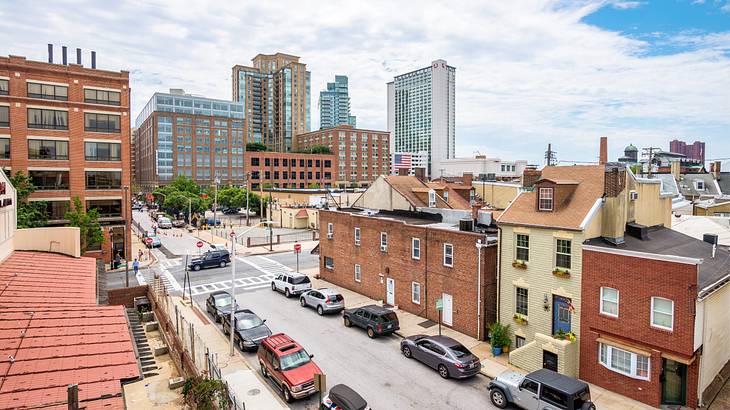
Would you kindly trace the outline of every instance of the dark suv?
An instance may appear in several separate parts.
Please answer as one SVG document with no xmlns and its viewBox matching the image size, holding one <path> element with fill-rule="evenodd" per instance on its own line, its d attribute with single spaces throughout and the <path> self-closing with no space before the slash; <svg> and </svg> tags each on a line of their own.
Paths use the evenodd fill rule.
<svg viewBox="0 0 730 410">
<path fill-rule="evenodd" d="M 198 271 L 202 268 L 223 267 L 227 264 L 231 262 L 229 252 L 226 250 L 214 250 L 204 253 L 200 258 L 193 258 L 188 265 L 188 268 L 193 270 Z"/>
<path fill-rule="evenodd" d="M 220 322 L 222 317 L 230 315 L 230 312 L 233 307 L 231 294 L 226 291 L 217 291 L 210 294 L 206 300 L 206 309 L 208 313 L 212 315 L 216 322 Z M 236 302 L 235 309 L 238 310 L 238 306 Z"/>
<path fill-rule="evenodd" d="M 396 314 L 391 310 L 375 305 L 369 305 L 361 307 L 343 310 L 344 326 L 349 327 L 353 325 L 366 329 L 367 333 L 370 338 L 374 338 L 377 336 L 387 335 L 399 330 L 399 322 Z"/>
</svg>

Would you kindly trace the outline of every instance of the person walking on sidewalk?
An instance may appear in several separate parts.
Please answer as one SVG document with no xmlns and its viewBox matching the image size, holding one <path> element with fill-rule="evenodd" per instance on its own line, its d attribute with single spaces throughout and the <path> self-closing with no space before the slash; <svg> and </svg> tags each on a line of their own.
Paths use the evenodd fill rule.
<svg viewBox="0 0 730 410">
<path fill-rule="evenodd" d="M 133 262 L 133 266 L 134 274 L 137 275 L 139 270 L 139 262 L 137 258 L 135 258 Z"/>
<path fill-rule="evenodd" d="M 144 250 L 140 249 L 138 251 L 138 259 L 141 261 L 143 257 L 144 252 L 142 251 Z"/>
</svg>

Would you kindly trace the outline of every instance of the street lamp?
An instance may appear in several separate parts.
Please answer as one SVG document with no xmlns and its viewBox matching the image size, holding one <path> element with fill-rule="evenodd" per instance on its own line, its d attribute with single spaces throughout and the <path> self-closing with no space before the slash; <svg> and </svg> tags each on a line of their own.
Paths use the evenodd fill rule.
<svg viewBox="0 0 730 410">
<path fill-rule="evenodd" d="M 249 182 L 250 172 L 247 172 L 246 175 L 246 220 L 247 226 L 250 226 L 250 218 L 249 197 Z"/>
<path fill-rule="evenodd" d="M 235 328 L 234 317 L 236 304 L 235 293 L 236 254 L 236 240 L 260 225 L 272 225 L 272 221 L 267 220 L 265 221 L 261 221 L 245 230 L 237 235 L 233 229 L 230 234 L 231 242 L 231 294 L 232 302 L 230 316 L 230 356 L 234 356 L 234 336 Z"/>
<path fill-rule="evenodd" d="M 217 209 L 217 204 L 218 186 L 219 182 L 220 184 L 220 179 L 216 176 L 214 180 L 215 193 L 214 196 L 213 220 L 213 227 L 214 229 L 217 225 L 216 215 Z"/>
</svg>

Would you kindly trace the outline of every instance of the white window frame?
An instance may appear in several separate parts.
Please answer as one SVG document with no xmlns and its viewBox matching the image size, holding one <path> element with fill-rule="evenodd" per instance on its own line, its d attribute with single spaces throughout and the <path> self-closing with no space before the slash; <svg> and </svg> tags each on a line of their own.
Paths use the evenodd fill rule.
<svg viewBox="0 0 730 410">
<path fill-rule="evenodd" d="M 515 234 L 515 260 L 521 260 L 525 262 L 529 262 L 529 257 L 530 249 L 529 244 L 530 240 L 530 236 L 527 234 L 517 233 L 519 234 Z M 518 258 L 518 249 L 526 249 L 527 253 L 527 258 L 523 259 Z M 519 237 L 524 235 L 527 239 L 527 247 L 521 246 L 519 244 Z"/>
<path fill-rule="evenodd" d="M 362 278 L 361 273 L 361 265 L 359 264 L 355 264 L 354 267 L 354 280 L 359 283 L 359 281 L 360 283 Z"/>
<path fill-rule="evenodd" d="M 327 239 L 332 239 L 333 237 L 333 225 L 332 223 L 328 223 L 327 226 Z"/>
<path fill-rule="evenodd" d="M 355 227 L 354 230 L 354 245 L 356 246 L 360 246 L 361 242 L 361 232 L 359 227 Z"/>
<path fill-rule="evenodd" d="M 619 290 L 614 288 L 608 287 L 600 287 L 600 293 L 599 310 L 600 314 L 612 317 L 619 317 L 620 301 L 620 294 Z M 616 291 L 616 313 L 614 314 L 604 310 L 604 302 L 607 301 L 613 303 L 613 301 L 607 300 L 604 296 L 604 289 L 608 289 Z"/>
<path fill-rule="evenodd" d="M 443 248 L 443 265 L 447 267 L 453 267 L 454 257 L 454 249 L 453 245 L 448 243 L 444 243 Z M 447 254 L 446 250 L 448 246 L 451 250 L 450 255 L 451 262 L 447 264 L 446 258 L 447 260 Z"/>
<path fill-rule="evenodd" d="M 653 296 L 651 299 L 650 325 L 655 328 L 666 330 L 673 331 L 674 317 L 674 302 L 673 300 L 661 297 Z M 660 299 L 665 300 L 671 302 L 672 311 L 671 314 L 671 326 L 667 327 L 660 325 L 654 323 L 654 318 L 655 308 L 654 310 L 655 299 Z M 661 312 L 665 314 L 667 313 Z"/>
<path fill-rule="evenodd" d="M 334 268 L 334 259 L 331 257 L 325 257 L 324 259 L 325 269 L 333 270 Z M 327 265 L 327 259 L 331 260 L 332 264 L 331 265 Z"/>
<path fill-rule="evenodd" d="M 651 356 L 640 355 L 636 353 L 615 347 L 610 344 L 598 343 L 598 363 L 612 371 L 634 379 L 643 380 L 650 380 L 651 372 Z M 612 350 L 616 350 L 627 353 L 631 355 L 630 373 L 612 367 Z M 637 374 L 638 366 L 638 358 L 639 356 L 647 358 L 647 376 L 640 376 Z M 605 362 L 601 360 L 601 351 L 603 346 L 606 346 Z"/>
<path fill-rule="evenodd" d="M 554 207 L 554 188 L 539 188 L 538 195 L 538 211 L 553 211 Z M 550 207 L 543 207 L 541 203 L 543 199 L 547 201 L 548 199 L 550 202 Z M 543 196 L 543 194 L 544 193 L 547 195 Z"/>
<path fill-rule="evenodd" d="M 420 260 L 420 238 L 417 238 L 413 237 L 412 240 L 412 248 L 411 256 L 412 254 L 412 259 L 416 260 Z M 415 252 L 417 248 L 418 252 L 418 256 Z M 417 246 L 415 245 L 418 244 Z"/>
<path fill-rule="evenodd" d="M 388 234 L 385 232 L 381 232 L 380 235 L 380 250 L 384 252 L 387 252 L 388 246 Z"/>
<path fill-rule="evenodd" d="M 529 288 L 521 287 L 520 286 L 516 286 L 514 296 L 515 294 L 515 313 L 527 317 L 529 314 Z M 518 312 L 518 292 L 521 289 L 526 290 L 525 313 Z"/>
<path fill-rule="evenodd" d="M 412 282 L 411 293 L 412 299 L 412 303 L 420 305 L 421 303 L 421 287 L 420 283 L 416 282 Z M 416 287 L 419 290 L 416 294 Z M 417 300 L 414 296 L 417 294 Z"/>
<path fill-rule="evenodd" d="M 705 190 L 705 185 L 704 181 L 700 180 L 697 180 L 696 183 L 696 189 L 699 190 Z"/>
<path fill-rule="evenodd" d="M 555 242 L 555 254 L 554 267 L 561 269 L 569 269 L 567 270 L 573 269 L 572 252 L 572 239 L 556 238 Z M 558 255 L 568 256 L 568 261 L 569 267 L 559 266 L 557 262 L 558 258 Z M 559 251 L 560 247 L 559 246 L 559 241 L 565 241 L 569 242 L 568 253 L 562 252 Z"/>
</svg>

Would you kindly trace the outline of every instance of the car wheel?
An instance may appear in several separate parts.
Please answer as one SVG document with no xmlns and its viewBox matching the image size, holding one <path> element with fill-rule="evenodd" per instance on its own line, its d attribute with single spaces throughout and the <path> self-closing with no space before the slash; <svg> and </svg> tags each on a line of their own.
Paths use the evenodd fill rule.
<svg viewBox="0 0 730 410">
<path fill-rule="evenodd" d="M 288 288 L 286 288 L 285 291 L 285 295 L 288 299 L 291 295 L 290 292 Z"/>
<path fill-rule="evenodd" d="M 193 268 L 194 271 L 199 271 L 201 268 L 201 266 L 199 265 L 194 265 Z"/>
<path fill-rule="evenodd" d="M 497 407 L 501 409 L 506 408 L 508 403 L 503 391 L 499 388 L 495 388 L 490 391 L 490 399 L 493 404 Z"/>
<path fill-rule="evenodd" d="M 291 403 L 294 399 L 291 393 L 285 384 L 284 386 L 283 384 L 282 388 L 284 396 L 284 398 L 287 403 Z"/>
<path fill-rule="evenodd" d="M 440 376 L 445 379 L 449 378 L 449 374 L 448 370 L 445 365 L 441 364 L 438 367 L 438 371 Z"/>
<path fill-rule="evenodd" d="M 239 341 L 239 347 L 242 352 L 246 351 L 245 350 L 244 344 L 242 339 L 240 340 Z"/>
<path fill-rule="evenodd" d="M 223 268 L 226 266 L 226 262 L 225 261 L 221 261 L 219 265 L 222 269 Z"/>
<path fill-rule="evenodd" d="M 351 327 L 352 325 L 352 323 L 351 323 L 349 318 L 348 317 L 344 317 L 344 326 L 347 327 Z"/>
<path fill-rule="evenodd" d="M 321 317 L 324 313 L 324 311 L 321 305 L 320 304 L 317 308 L 317 312 Z"/>
<path fill-rule="evenodd" d="M 223 330 L 224 334 L 227 336 L 231 333 L 224 327 Z"/>
<path fill-rule="evenodd" d="M 265 366 L 263 362 L 259 361 L 261 362 L 259 362 L 262 375 L 264 378 L 268 378 L 268 374 Z"/>
<path fill-rule="evenodd" d="M 306 302 L 304 298 L 300 298 L 300 303 L 302 307 L 306 307 L 307 306 Z"/>
<path fill-rule="evenodd" d="M 372 328 L 368 328 L 367 330 L 367 334 L 369 338 L 373 339 L 377 336 Z"/>
<path fill-rule="evenodd" d="M 403 355 L 407 358 L 411 358 L 412 357 L 412 353 L 409 347 L 408 346 L 404 346 L 402 349 L 402 351 Z"/>
<path fill-rule="evenodd" d="M 276 287 L 275 282 L 274 284 L 272 281 L 271 286 L 272 291 L 276 291 Z"/>
</svg>

